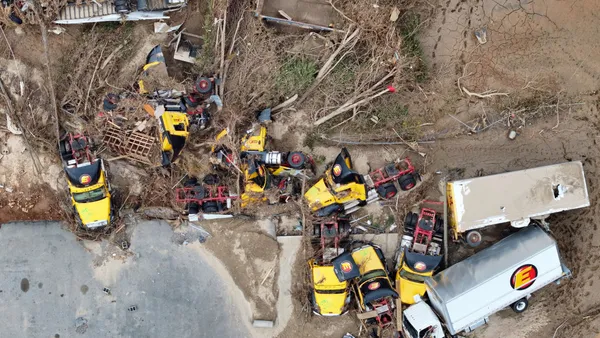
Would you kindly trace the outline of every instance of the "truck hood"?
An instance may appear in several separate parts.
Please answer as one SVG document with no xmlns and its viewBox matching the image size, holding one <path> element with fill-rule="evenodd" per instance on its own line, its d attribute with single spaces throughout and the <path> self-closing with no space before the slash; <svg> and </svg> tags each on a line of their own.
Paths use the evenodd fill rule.
<svg viewBox="0 0 600 338">
<path fill-rule="evenodd" d="M 75 207 L 84 226 L 97 227 L 99 225 L 93 226 L 92 223 L 100 221 L 106 221 L 106 225 L 108 225 L 110 218 L 110 197 L 103 198 L 105 199 L 92 202 L 84 203 L 75 203 Z"/>
<path fill-rule="evenodd" d="M 325 183 L 324 179 L 320 179 L 317 183 L 312 186 L 305 194 L 304 196 L 309 205 L 313 210 L 317 210 L 332 203 L 335 199 L 333 195 L 330 192 Z"/>
<path fill-rule="evenodd" d="M 404 278 L 398 277 L 397 281 L 398 289 L 398 293 L 400 294 L 401 302 L 404 304 L 415 304 L 414 296 L 418 294 L 423 297 L 426 291 L 425 283 L 420 283 L 414 282 Z"/>
<path fill-rule="evenodd" d="M 333 316 L 342 315 L 344 311 L 346 300 L 348 297 L 347 291 L 344 288 L 344 291 L 340 290 L 339 289 L 340 293 L 320 293 L 316 289 L 314 292 L 315 301 L 318 307 L 318 311 L 321 315 L 328 316 Z"/>
</svg>

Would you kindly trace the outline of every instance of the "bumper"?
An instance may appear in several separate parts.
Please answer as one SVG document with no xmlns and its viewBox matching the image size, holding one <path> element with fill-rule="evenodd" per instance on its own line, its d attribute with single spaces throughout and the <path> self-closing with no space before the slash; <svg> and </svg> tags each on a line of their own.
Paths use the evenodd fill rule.
<svg viewBox="0 0 600 338">
<path fill-rule="evenodd" d="M 100 220 L 102 221 L 89 222 L 91 223 L 84 224 L 84 228 L 85 227 L 89 229 L 97 229 L 108 225 L 108 221 L 106 220 Z"/>
</svg>

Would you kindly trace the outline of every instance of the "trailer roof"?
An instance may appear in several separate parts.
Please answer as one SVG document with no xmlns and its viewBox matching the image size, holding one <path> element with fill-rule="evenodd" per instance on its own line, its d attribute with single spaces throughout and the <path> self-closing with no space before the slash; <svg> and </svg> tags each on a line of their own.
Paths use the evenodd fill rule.
<svg viewBox="0 0 600 338">
<path fill-rule="evenodd" d="M 432 277 L 426 278 L 425 282 L 430 289 L 434 289 L 436 294 L 442 302 L 447 302 L 485 282 L 503 273 L 509 269 L 546 249 L 556 246 L 556 241 L 542 229 L 535 225 L 531 225 L 505 238 L 488 248 L 446 269 Z"/>
<path fill-rule="evenodd" d="M 541 216 L 561 211 L 585 207 L 590 205 L 583 167 L 581 161 L 573 161 L 564 163 L 493 175 L 449 182 L 449 206 L 458 231 L 462 232 L 495 224 L 522 220 L 529 217 Z"/>
</svg>

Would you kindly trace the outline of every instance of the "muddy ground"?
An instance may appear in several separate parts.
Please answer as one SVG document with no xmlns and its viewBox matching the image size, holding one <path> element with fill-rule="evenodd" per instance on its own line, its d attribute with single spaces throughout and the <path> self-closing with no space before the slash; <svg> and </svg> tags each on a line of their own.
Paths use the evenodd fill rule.
<svg viewBox="0 0 600 338">
<path fill-rule="evenodd" d="M 559 286 L 551 285 L 536 293 L 531 300 L 529 310 L 520 316 L 507 309 L 492 317 L 489 325 L 475 332 L 473 337 L 591 337 L 600 333 L 600 320 L 596 318 L 600 297 L 594 290 L 600 282 L 600 263 L 596 251 L 600 246 L 600 231 L 597 226 L 600 168 L 597 140 L 600 126 L 598 84 L 600 66 L 595 58 L 600 49 L 596 36 L 600 21 L 596 14 L 598 7 L 594 0 L 529 2 L 515 0 L 489 1 L 467 1 L 449 0 L 424 4 L 432 14 L 423 18 L 414 33 L 421 45 L 420 58 L 428 75 L 398 94 L 403 98 L 411 125 L 418 121 L 416 150 L 403 145 L 348 145 L 358 171 L 364 173 L 398 157 L 409 156 L 423 174 L 429 174 L 423 188 L 414 194 L 420 198 L 439 199 L 438 180 L 464 178 L 575 160 L 583 161 L 592 207 L 551 216 L 551 228 L 573 277 Z M 277 320 L 280 244 L 269 233 L 265 220 L 240 219 L 202 224 L 213 236 L 204 244 L 224 266 L 226 271 L 248 302 L 254 319 Z M 37 172 L 29 149 L 20 136 L 10 134 L 1 118 L 0 147 L 9 151 L 0 160 L 0 223 L 14 220 L 61 219 L 67 217 L 58 204 L 66 195 L 59 162 L 51 145 L 36 146 L 35 156 L 41 162 L 42 173 Z M 384 136 L 395 138 L 393 129 L 381 130 L 369 118 L 377 113 L 376 106 L 368 106 L 374 112 L 358 126 L 351 123 L 340 128 L 313 131 L 314 112 L 298 109 L 279 114 L 269 131 L 280 150 L 304 150 L 317 158 L 317 173 L 339 152 L 340 144 L 314 136 L 322 134 L 331 139 L 348 137 L 372 128 Z M 42 100 L 47 94 L 39 32 L 35 25 L 4 29 L 17 61 L 13 61 L 5 41 L 0 38 L 0 65 L 3 81 L 15 80 L 17 73 L 26 76 Z M 297 256 L 292 275 L 293 314 L 278 337 L 326 336 L 339 337 L 348 332 L 358 335 L 358 324 L 352 312 L 339 318 L 321 318 L 309 315 L 304 300 L 306 258 L 302 251 Z M 149 48 L 165 38 L 154 35 L 150 24 L 140 23 L 126 32 L 133 45 L 126 62 L 117 67 L 119 73 L 111 84 L 120 87 L 132 81 Z M 149 193 L 147 182 L 161 175 L 118 159 L 109 166 L 118 186 L 128 207 Z M 84 28 L 69 27 L 64 34 L 50 34 L 50 57 L 55 66 L 78 42 Z M 401 218 L 412 203 L 411 197 L 397 203 L 369 206 L 368 212 L 377 216 L 392 214 Z M 203 7 L 195 4 L 188 19 L 202 35 Z M 265 32 L 260 25 L 244 25 L 243 40 Z M 503 229 L 495 228 L 484 233 L 487 246 L 500 238 Z M 173 66 L 172 73 L 182 79 L 193 75 L 188 67 Z M 473 32 L 486 27 L 487 44 L 478 44 Z M 284 210 L 294 220 L 301 218 L 298 207 L 288 206 Z M 457 244 L 452 257 L 472 254 L 471 250 Z M 480 98 L 466 93 L 487 93 L 490 89 L 501 95 Z M 383 5 L 379 15 L 389 16 L 389 6 Z M 511 129 L 518 133 L 514 141 L 506 138 Z M 265 65 L 272 52 L 265 51 Z M 173 178 L 168 185 L 173 186 L 179 178 Z M 30 134 L 35 141 L 38 129 Z M 302 37 L 307 32 L 293 32 Z M 14 82 L 10 90 L 18 90 Z"/>
</svg>

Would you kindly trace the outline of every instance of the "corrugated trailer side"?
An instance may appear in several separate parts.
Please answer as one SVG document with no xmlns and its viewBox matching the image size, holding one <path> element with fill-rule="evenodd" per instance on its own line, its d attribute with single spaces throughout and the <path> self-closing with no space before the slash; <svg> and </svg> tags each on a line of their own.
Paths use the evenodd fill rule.
<svg viewBox="0 0 600 338">
<path fill-rule="evenodd" d="M 456 264 L 425 281 L 429 298 L 432 306 L 443 318 L 449 331 L 454 334 L 464 330 L 468 331 L 484 323 L 488 316 L 506 307 L 565 275 L 555 239 L 537 226 L 530 226 L 502 240 L 494 245 Z"/>
</svg>

